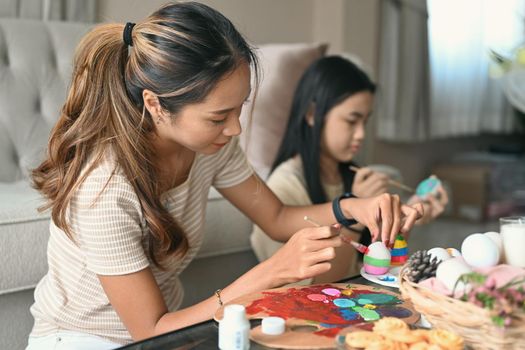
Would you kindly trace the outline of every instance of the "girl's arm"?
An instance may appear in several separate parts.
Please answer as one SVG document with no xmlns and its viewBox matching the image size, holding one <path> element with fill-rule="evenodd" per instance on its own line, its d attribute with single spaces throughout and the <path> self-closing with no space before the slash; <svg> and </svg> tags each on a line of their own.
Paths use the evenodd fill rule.
<svg viewBox="0 0 525 350">
<path fill-rule="evenodd" d="M 185 327 L 212 318 L 219 305 L 215 295 L 193 306 L 173 312 L 168 312 L 164 299 L 149 267 L 134 273 L 114 276 L 98 275 L 103 288 L 111 304 L 135 341 Z M 340 237 L 336 233 L 340 230 L 340 226 L 307 228 L 298 232 L 280 249 L 271 258 L 256 266 L 221 291 L 221 301 L 226 302 L 245 294 L 275 287 L 313 277 L 329 270 L 331 266 L 329 262 L 335 255 L 335 248 L 342 245 Z"/>
<path fill-rule="evenodd" d="M 273 193 L 257 175 L 253 175 L 238 185 L 232 187 L 219 189 L 219 192 L 266 232 L 272 238 L 279 241 L 286 241 L 298 230 L 310 224 L 304 222 L 303 217 L 308 216 L 324 225 L 329 225 L 337 221 L 332 210 L 332 203 L 321 204 L 308 206 L 285 206 Z M 372 235 L 373 240 L 380 238 L 384 241 L 394 241 L 396 235 L 400 232 L 406 233 L 411 229 L 415 222 L 423 214 L 423 208 L 419 203 L 412 206 L 402 205 L 398 196 L 385 193 L 374 197 L 366 198 L 350 198 L 341 200 L 340 204 L 345 217 L 354 219 L 368 227 Z"/>
</svg>

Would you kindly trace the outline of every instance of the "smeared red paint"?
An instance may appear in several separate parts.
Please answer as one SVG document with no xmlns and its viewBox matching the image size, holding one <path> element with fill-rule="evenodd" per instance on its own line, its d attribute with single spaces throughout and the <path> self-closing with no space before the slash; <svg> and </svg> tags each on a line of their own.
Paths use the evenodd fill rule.
<svg viewBox="0 0 525 350">
<path fill-rule="evenodd" d="M 339 307 L 332 303 L 333 300 L 341 297 L 354 298 L 359 295 L 370 294 L 385 294 L 380 291 L 362 290 L 349 285 L 342 289 L 352 288 L 353 292 L 351 296 L 340 295 L 338 296 L 327 296 L 328 303 L 309 300 L 308 296 L 315 294 L 321 294 L 323 289 L 328 288 L 333 288 L 333 285 L 318 285 L 318 286 L 298 288 L 290 288 L 286 290 L 278 292 L 264 292 L 264 297 L 254 301 L 246 307 L 247 314 L 254 315 L 263 312 L 269 316 L 275 316 L 287 319 L 293 318 L 306 320 L 318 324 L 327 324 L 326 328 L 313 333 L 324 336 L 333 337 L 343 328 L 364 322 L 363 318 L 359 317 L 354 320 L 347 320 L 343 318 Z M 391 305 L 394 309 L 397 306 Z"/>
</svg>

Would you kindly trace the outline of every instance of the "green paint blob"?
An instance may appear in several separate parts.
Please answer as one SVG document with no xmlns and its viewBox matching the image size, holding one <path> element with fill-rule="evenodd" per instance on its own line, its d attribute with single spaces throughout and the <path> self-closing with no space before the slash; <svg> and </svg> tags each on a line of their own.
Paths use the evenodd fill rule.
<svg viewBox="0 0 525 350">
<path fill-rule="evenodd" d="M 357 306 L 352 308 L 355 312 L 359 313 L 360 316 L 366 321 L 375 321 L 380 319 L 380 317 L 379 313 L 374 310 L 368 309 L 361 307 Z"/>
<path fill-rule="evenodd" d="M 373 304 L 377 305 L 384 304 L 399 303 L 400 301 L 396 296 L 388 294 L 384 294 L 380 293 L 381 294 L 363 294 L 359 297 L 358 302 L 358 303 L 362 305 L 369 304 Z"/>
</svg>

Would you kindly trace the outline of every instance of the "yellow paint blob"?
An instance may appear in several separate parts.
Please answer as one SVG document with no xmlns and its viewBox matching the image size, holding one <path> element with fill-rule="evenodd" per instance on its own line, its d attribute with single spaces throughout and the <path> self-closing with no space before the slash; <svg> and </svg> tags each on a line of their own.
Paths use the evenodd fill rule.
<svg viewBox="0 0 525 350">
<path fill-rule="evenodd" d="M 364 308 L 374 310 L 372 309 L 376 309 L 376 306 L 371 304 L 366 304 L 365 303 Z"/>
<path fill-rule="evenodd" d="M 343 295 L 350 296 L 353 294 L 353 290 L 351 289 L 346 289 L 341 292 Z"/>
</svg>

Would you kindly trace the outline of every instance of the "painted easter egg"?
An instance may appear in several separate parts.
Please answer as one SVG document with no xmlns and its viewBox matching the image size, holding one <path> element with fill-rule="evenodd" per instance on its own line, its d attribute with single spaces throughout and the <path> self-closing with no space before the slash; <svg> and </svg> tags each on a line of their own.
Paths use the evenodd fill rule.
<svg viewBox="0 0 525 350">
<path fill-rule="evenodd" d="M 381 275 L 387 273 L 389 269 L 391 260 L 391 256 L 390 252 L 383 242 L 375 242 L 368 246 L 368 252 L 364 255 L 363 264 L 364 270 L 368 273 L 374 275 Z"/>
<path fill-rule="evenodd" d="M 394 245 L 390 253 L 391 253 L 391 265 L 394 266 L 400 266 L 404 264 L 405 264 L 408 259 L 408 248 L 407 243 L 403 236 L 398 234 L 395 240 Z"/>
<path fill-rule="evenodd" d="M 461 252 L 463 257 L 468 265 L 479 268 L 495 266 L 498 262 L 500 257 L 498 246 L 486 235 L 479 233 L 475 233 L 466 237 L 461 246 Z"/>
<path fill-rule="evenodd" d="M 447 248 L 446 250 L 450 256 L 450 257 L 454 258 L 455 257 L 459 257 L 461 256 L 461 252 L 458 250 L 454 248 Z"/>
<path fill-rule="evenodd" d="M 420 182 L 416 189 L 416 195 L 422 199 L 426 198 L 429 194 L 435 194 L 441 184 L 441 182 L 437 177 L 433 176 L 432 176 Z"/>
<path fill-rule="evenodd" d="M 497 232 L 492 231 L 488 232 L 485 232 L 484 235 L 488 237 L 495 243 L 498 248 L 500 260 L 498 261 L 500 262 L 504 260 L 504 256 L 503 243 L 502 236 Z"/>
<path fill-rule="evenodd" d="M 447 260 L 451 258 L 451 256 L 448 251 L 443 248 L 437 247 L 436 247 L 429 250 L 428 249 L 428 253 L 431 257 L 431 259 L 435 259 L 438 261 L 442 261 L 440 262 Z"/>
<path fill-rule="evenodd" d="M 461 276 L 461 275 L 472 272 L 472 270 L 465 262 L 462 257 L 455 257 L 442 262 L 438 267 L 436 271 L 436 278 L 446 286 L 448 290 L 452 291 L 455 288 L 456 291 L 463 291 L 467 287 L 463 283 L 459 283 L 456 287 L 456 283 Z"/>
</svg>

